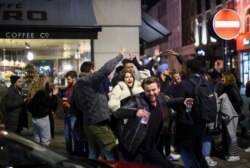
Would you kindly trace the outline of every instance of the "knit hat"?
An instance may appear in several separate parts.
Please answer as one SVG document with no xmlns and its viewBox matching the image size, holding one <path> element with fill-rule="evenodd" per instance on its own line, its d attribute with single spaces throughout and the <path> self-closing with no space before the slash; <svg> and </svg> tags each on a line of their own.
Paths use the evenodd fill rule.
<svg viewBox="0 0 250 168">
<path fill-rule="evenodd" d="M 167 69 L 168 69 L 168 64 L 164 63 L 164 64 L 159 65 L 157 69 L 157 73 L 160 74 Z"/>
<path fill-rule="evenodd" d="M 11 84 L 14 85 L 19 78 L 22 78 L 20 77 L 15 75 L 11 75 L 10 78 Z"/>
</svg>

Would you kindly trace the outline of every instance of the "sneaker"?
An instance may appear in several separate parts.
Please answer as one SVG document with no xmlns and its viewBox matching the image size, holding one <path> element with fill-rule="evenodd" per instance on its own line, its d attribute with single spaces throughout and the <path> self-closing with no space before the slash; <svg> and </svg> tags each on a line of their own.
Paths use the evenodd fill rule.
<svg viewBox="0 0 250 168">
<path fill-rule="evenodd" d="M 241 160 L 240 159 L 240 157 L 238 156 L 229 156 L 227 159 L 227 161 L 232 162 Z"/>
<path fill-rule="evenodd" d="M 212 167 L 217 165 L 217 162 L 213 160 L 212 161 L 212 157 L 211 159 L 208 155 L 208 157 L 205 157 L 207 164 Z"/>
<path fill-rule="evenodd" d="M 250 152 L 250 146 L 243 151 L 247 152 Z"/>
<path fill-rule="evenodd" d="M 171 161 L 176 161 L 180 159 L 181 157 L 181 155 L 180 154 L 176 154 L 170 153 L 170 155 L 166 158 Z"/>
</svg>

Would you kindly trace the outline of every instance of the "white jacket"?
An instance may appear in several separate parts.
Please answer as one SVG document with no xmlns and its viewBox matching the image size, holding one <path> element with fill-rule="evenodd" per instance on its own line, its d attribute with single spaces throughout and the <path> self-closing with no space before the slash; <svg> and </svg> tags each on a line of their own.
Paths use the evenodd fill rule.
<svg viewBox="0 0 250 168">
<path fill-rule="evenodd" d="M 126 83 L 122 81 L 118 82 L 118 83 L 114 88 L 109 96 L 110 96 L 110 99 L 108 103 L 109 107 L 109 109 L 113 112 L 120 108 L 120 101 L 132 95 L 133 95 L 140 93 L 144 91 L 142 87 L 141 86 L 141 82 L 135 80 L 133 87 L 131 92 L 130 91 Z M 132 92 L 132 94 L 131 93 Z"/>
</svg>

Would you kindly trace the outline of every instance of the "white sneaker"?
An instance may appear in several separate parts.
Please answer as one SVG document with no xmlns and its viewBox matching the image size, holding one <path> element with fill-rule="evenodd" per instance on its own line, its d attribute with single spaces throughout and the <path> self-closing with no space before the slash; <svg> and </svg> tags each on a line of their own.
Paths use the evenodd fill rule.
<svg viewBox="0 0 250 168">
<path fill-rule="evenodd" d="M 180 154 L 176 154 L 170 153 L 170 155 L 166 158 L 171 161 L 176 161 L 180 159 L 181 157 L 181 155 Z"/>
<path fill-rule="evenodd" d="M 213 160 L 212 161 L 212 157 L 211 159 L 208 155 L 208 157 L 205 157 L 207 164 L 212 167 L 217 165 L 217 162 Z"/>
<path fill-rule="evenodd" d="M 227 161 L 232 162 L 240 160 L 240 157 L 238 156 L 229 156 L 227 159 Z"/>
<path fill-rule="evenodd" d="M 250 146 L 243 151 L 247 152 L 250 152 Z"/>
</svg>

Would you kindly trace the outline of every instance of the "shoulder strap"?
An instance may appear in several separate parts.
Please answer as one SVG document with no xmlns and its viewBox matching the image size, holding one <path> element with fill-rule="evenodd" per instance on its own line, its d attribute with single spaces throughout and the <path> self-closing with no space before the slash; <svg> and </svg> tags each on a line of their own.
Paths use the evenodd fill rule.
<svg viewBox="0 0 250 168">
<path fill-rule="evenodd" d="M 187 80 L 190 81 L 196 88 L 198 85 L 198 84 L 194 79 L 190 78 Z"/>
</svg>

